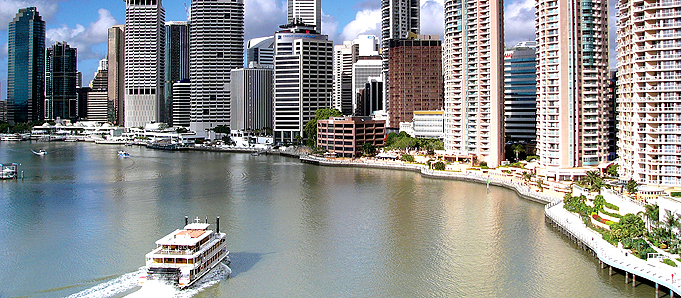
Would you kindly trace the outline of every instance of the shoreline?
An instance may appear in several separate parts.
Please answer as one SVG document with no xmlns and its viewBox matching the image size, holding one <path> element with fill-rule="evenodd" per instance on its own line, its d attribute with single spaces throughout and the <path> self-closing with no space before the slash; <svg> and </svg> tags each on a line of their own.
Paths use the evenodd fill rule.
<svg viewBox="0 0 681 298">
<path fill-rule="evenodd" d="M 334 160 L 302 154 L 300 161 L 306 163 L 324 166 L 371 168 L 417 172 L 428 178 L 453 180 L 483 184 L 488 183 L 492 185 L 506 188 L 515 191 L 519 197 L 544 204 L 545 218 L 552 226 L 582 248 L 591 251 L 598 260 L 602 270 L 609 266 L 610 275 L 613 275 L 613 267 L 624 272 L 628 284 L 630 274 L 632 278 L 632 286 L 636 285 L 635 281 L 636 277 L 643 278 L 655 283 L 657 292 L 660 286 L 664 286 L 672 293 L 681 294 L 681 279 L 673 280 L 673 275 L 681 276 L 681 272 L 673 268 L 657 267 L 628 253 L 624 250 L 614 246 L 602 239 L 601 235 L 585 226 L 580 218 L 564 209 L 562 198 L 556 197 L 533 191 L 526 185 L 490 176 L 485 176 L 474 173 L 451 172 L 428 169 L 425 165 L 409 164 L 388 161 L 384 162 L 370 162 L 360 161 Z"/>
<path fill-rule="evenodd" d="M 427 178 L 455 180 L 482 184 L 486 184 L 489 179 L 489 185 L 503 187 L 514 191 L 522 198 L 544 204 L 549 204 L 562 201 L 562 198 L 550 196 L 540 192 L 535 192 L 531 190 L 529 186 L 499 178 L 490 175 L 486 176 L 480 175 L 476 173 L 466 172 L 468 173 L 456 172 L 440 171 L 429 169 L 425 165 L 390 162 L 368 162 L 337 160 L 331 160 L 324 158 L 316 157 L 309 155 L 300 156 L 301 162 L 325 166 L 353 167 L 374 168 L 379 169 L 398 170 L 416 172 Z"/>
</svg>

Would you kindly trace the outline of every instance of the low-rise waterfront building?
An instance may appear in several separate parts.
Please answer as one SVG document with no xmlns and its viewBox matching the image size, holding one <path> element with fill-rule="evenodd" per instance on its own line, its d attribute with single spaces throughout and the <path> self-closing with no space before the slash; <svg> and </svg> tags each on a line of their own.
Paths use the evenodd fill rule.
<svg viewBox="0 0 681 298">
<path fill-rule="evenodd" d="M 333 117 L 326 120 L 321 120 L 317 122 L 317 146 L 325 149 L 330 153 L 335 153 L 337 157 L 348 157 L 353 158 L 358 156 L 363 144 L 368 143 L 374 146 L 379 147 L 384 145 L 385 131 L 385 121 L 381 120 L 373 120 L 369 117 Z"/>
</svg>

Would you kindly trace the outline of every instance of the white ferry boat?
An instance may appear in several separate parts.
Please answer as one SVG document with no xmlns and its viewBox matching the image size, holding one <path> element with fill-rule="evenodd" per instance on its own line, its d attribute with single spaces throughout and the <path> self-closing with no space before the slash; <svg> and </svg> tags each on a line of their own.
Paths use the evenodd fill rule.
<svg viewBox="0 0 681 298">
<path fill-rule="evenodd" d="M 181 289 L 187 288 L 224 260 L 229 264 L 229 252 L 226 248 L 226 234 L 219 231 L 219 216 L 216 220 L 216 231 L 208 230 L 209 225 L 207 221 L 202 223 L 198 217 L 190 225 L 186 216 L 184 229 L 179 229 L 156 241 L 157 248 L 146 255 L 146 264 L 147 274 L 140 277 L 140 286 L 149 280 L 163 280 L 176 285 Z"/>
</svg>

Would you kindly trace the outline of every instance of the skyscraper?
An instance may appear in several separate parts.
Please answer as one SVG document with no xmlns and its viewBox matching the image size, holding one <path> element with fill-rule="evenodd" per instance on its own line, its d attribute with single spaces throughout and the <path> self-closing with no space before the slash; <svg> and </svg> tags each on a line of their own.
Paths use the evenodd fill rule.
<svg viewBox="0 0 681 298">
<path fill-rule="evenodd" d="M 441 110 L 443 105 L 442 56 L 442 46 L 438 36 L 420 36 L 415 39 L 392 39 L 389 46 L 390 50 L 389 58 L 390 66 L 389 79 L 392 83 L 389 88 L 390 96 L 389 120 L 385 127 L 399 128 L 400 122 L 412 122 L 413 111 Z"/>
<path fill-rule="evenodd" d="M 190 28 L 188 22 L 166 22 L 165 52 L 166 56 L 165 75 L 165 96 L 166 94 L 164 117 L 167 124 L 174 125 L 172 112 L 173 110 L 173 84 L 184 79 L 189 79 L 190 73 L 189 63 L 190 59 L 189 52 L 190 48 L 189 41 L 190 41 L 189 34 Z"/>
<path fill-rule="evenodd" d="M 390 40 L 395 39 L 402 39 L 410 37 L 410 32 L 412 37 L 420 33 L 420 0 L 382 0 L 382 21 L 381 25 L 382 35 L 381 45 L 382 50 L 381 54 L 383 58 L 383 67 L 382 71 L 384 92 L 383 93 L 384 97 L 385 109 L 390 109 L 390 99 L 389 88 L 390 84 L 389 77 L 389 60 L 388 62 L 390 44 Z"/>
<path fill-rule="evenodd" d="M 352 66 L 358 60 L 359 45 L 354 44 L 350 41 L 345 41 L 343 45 L 334 45 L 333 90 L 333 107 L 345 115 L 352 115 Z"/>
<path fill-rule="evenodd" d="M 504 48 L 503 1 L 499 0 L 493 1 L 478 0 L 474 1 L 446 0 L 445 5 L 445 36 L 443 53 L 445 108 L 445 149 L 453 155 L 472 157 L 479 161 L 484 161 L 491 167 L 498 166 L 503 158 L 503 59 Z"/>
<path fill-rule="evenodd" d="M 233 130 L 259 130 L 265 128 L 272 129 L 272 117 L 273 107 L 272 86 L 273 70 L 270 68 L 246 68 L 244 69 L 236 69 L 231 71 L 231 92 L 232 90 L 231 103 L 232 111 L 230 128 Z"/>
<path fill-rule="evenodd" d="M 606 102 L 608 95 L 608 16 L 607 1 L 603 0 L 577 2 L 566 0 L 541 0 L 536 2 L 537 62 L 537 153 L 541 165 L 547 168 L 548 175 L 563 176 L 557 172 L 563 169 L 596 165 L 607 160 Z"/>
<path fill-rule="evenodd" d="M 274 136 L 275 142 L 293 142 L 299 137 L 309 137 L 303 135 L 304 125 L 314 117 L 316 110 L 331 107 L 333 60 L 333 44 L 326 35 L 322 35 L 316 32 L 313 27 L 302 26 L 294 24 L 283 25 L 281 30 L 275 34 L 274 78 Z"/>
<path fill-rule="evenodd" d="M 206 134 L 208 130 L 220 125 L 230 125 L 230 70 L 243 67 L 244 17 L 244 0 L 227 1 L 193 0 L 191 7 L 190 49 L 191 55 L 190 67 L 191 99 L 191 121 L 190 128 L 200 134 Z"/>
<path fill-rule="evenodd" d="M 620 0 L 618 4 L 617 37 L 617 65 L 618 153 L 621 169 L 621 179 L 633 179 L 639 183 L 672 186 L 681 186 L 681 85 L 681 30 L 679 26 L 681 22 L 681 4 L 677 1 L 646 1 Z"/>
<path fill-rule="evenodd" d="M 256 67 L 255 63 L 258 67 L 273 68 L 274 42 L 274 36 L 268 36 L 266 37 L 255 38 L 248 41 L 247 46 L 247 67 Z"/>
<path fill-rule="evenodd" d="M 517 45 L 516 47 L 510 48 L 505 51 L 504 56 L 504 129 L 506 142 L 532 144 L 536 143 L 536 56 L 534 47 L 524 47 Z"/>
<path fill-rule="evenodd" d="M 7 118 L 10 123 L 19 123 L 42 120 L 44 116 L 43 104 L 44 98 L 45 68 L 45 24 L 35 7 L 21 8 L 15 17 L 9 24 L 8 33 L 8 69 L 7 102 L 8 109 Z"/>
<path fill-rule="evenodd" d="M 125 93 L 125 25 L 116 25 L 108 29 L 108 86 L 107 90 L 108 94 L 108 99 L 112 107 L 112 117 L 111 122 L 117 125 L 124 125 L 125 113 L 124 115 Z"/>
<path fill-rule="evenodd" d="M 305 25 L 313 27 L 320 35 L 322 31 L 321 12 L 321 0 L 288 0 L 288 23 L 299 23 L 301 20 Z"/>
<path fill-rule="evenodd" d="M 102 123 L 108 122 L 111 118 L 110 111 L 112 110 L 111 103 L 108 99 L 108 63 L 107 58 L 100 60 L 98 69 L 92 81 L 90 82 L 89 89 L 87 96 L 87 112 L 86 112 L 88 121 L 94 121 Z"/>
<path fill-rule="evenodd" d="M 71 47 L 65 42 L 57 42 L 46 50 L 46 101 L 45 118 L 50 120 L 61 119 L 70 119 L 75 120 L 79 117 L 77 105 L 77 83 L 78 78 L 77 65 L 77 50 Z"/>
<path fill-rule="evenodd" d="M 162 5 L 162 0 L 126 0 L 125 51 L 125 87 L 126 91 L 124 109 L 125 117 L 124 121 L 126 127 L 144 127 L 147 123 L 161 121 L 161 113 L 164 103 L 164 76 L 165 56 L 164 52 L 165 44 L 165 11 Z"/>
</svg>

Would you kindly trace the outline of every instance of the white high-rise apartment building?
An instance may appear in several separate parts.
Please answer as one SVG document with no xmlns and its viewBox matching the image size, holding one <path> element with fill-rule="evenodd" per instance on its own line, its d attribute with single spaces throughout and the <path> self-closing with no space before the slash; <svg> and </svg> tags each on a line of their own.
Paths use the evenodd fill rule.
<svg viewBox="0 0 681 298">
<path fill-rule="evenodd" d="M 551 171 L 556 171 L 556 178 L 561 179 L 560 169 L 591 166 L 607 161 L 607 150 L 608 144 L 606 103 L 608 95 L 608 12 L 606 0 L 586 1 L 579 2 L 567 0 L 540 0 L 536 2 L 537 76 L 537 154 L 540 158 L 539 163 Z"/>
<path fill-rule="evenodd" d="M 618 5 L 617 43 L 618 47 L 618 99 L 618 155 L 620 159 L 621 179 L 633 179 L 640 183 L 673 186 L 681 186 L 681 12 L 681 3 L 677 1 L 667 1 L 619 0 Z"/>
<path fill-rule="evenodd" d="M 498 166 L 503 159 L 504 142 L 503 119 L 503 61 L 504 45 L 503 0 L 492 1 L 480 0 L 473 1 L 447 0 L 445 4 L 445 37 L 443 51 L 443 61 L 445 92 L 444 106 L 445 128 L 445 149 L 452 154 L 459 156 L 469 156 L 485 162 L 491 167 Z"/>
<path fill-rule="evenodd" d="M 243 67 L 244 25 L 244 0 L 219 1 L 209 0 L 193 0 L 191 6 L 190 55 L 191 111 L 191 120 L 190 129 L 202 136 L 215 127 L 221 125 L 230 126 L 230 70 Z"/>
<path fill-rule="evenodd" d="M 365 88 L 366 84 L 371 77 L 380 77 L 382 72 L 382 62 L 379 56 L 361 56 L 359 60 L 352 65 L 352 107 L 353 115 L 356 113 L 359 106 L 359 97 L 361 97 L 361 89 Z"/>
<path fill-rule="evenodd" d="M 334 78 L 333 95 L 333 107 L 339 110 L 345 115 L 353 115 L 356 101 L 357 85 L 353 76 L 353 65 L 362 57 L 377 56 L 379 55 L 377 38 L 372 35 L 360 35 L 352 41 L 346 41 L 341 45 L 334 45 L 334 63 L 333 74 Z M 363 87 L 366 82 L 366 77 L 362 78 L 361 86 Z M 371 76 L 380 75 L 380 73 Z"/>
<path fill-rule="evenodd" d="M 355 44 L 350 41 L 345 41 L 343 45 L 334 45 L 333 88 L 333 107 L 345 115 L 352 115 L 352 66 L 358 60 L 359 45 Z"/>
<path fill-rule="evenodd" d="M 420 0 L 381 0 L 382 8 L 382 17 L 381 28 L 382 32 L 381 47 L 382 49 L 381 54 L 383 58 L 383 72 L 384 102 L 388 105 L 383 107 L 389 110 L 389 79 L 388 81 L 389 64 L 388 60 L 389 54 L 390 39 L 401 39 L 409 37 L 409 33 L 420 34 Z"/>
<path fill-rule="evenodd" d="M 296 23 L 300 20 L 306 25 L 314 28 L 317 32 L 321 34 L 322 29 L 321 12 L 321 0 L 288 0 L 288 18 L 287 20 L 289 24 Z"/>
<path fill-rule="evenodd" d="M 164 53 L 165 41 L 165 11 L 162 5 L 162 0 L 126 0 L 125 48 L 125 114 L 124 122 L 126 127 L 142 127 L 151 122 L 159 121 L 160 114 L 165 99 L 164 94 L 164 73 L 165 57 Z"/>
<path fill-rule="evenodd" d="M 309 137 L 303 135 L 305 124 L 313 118 L 317 110 L 331 107 L 333 72 L 333 42 L 328 40 L 327 36 L 316 33 L 313 27 L 301 26 L 291 24 L 282 26 L 283 30 L 275 33 L 274 74 L 274 142 L 292 142 L 301 137 Z"/>
</svg>

